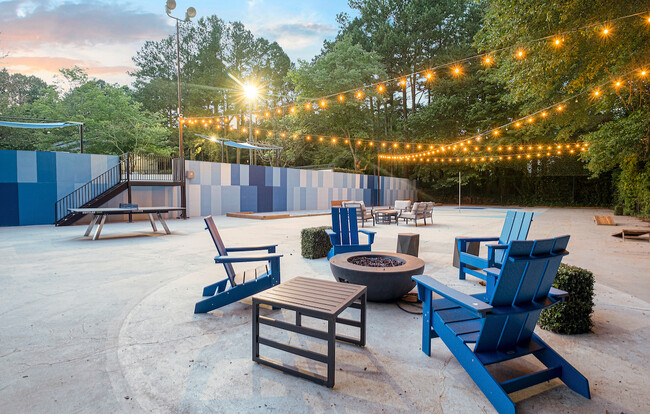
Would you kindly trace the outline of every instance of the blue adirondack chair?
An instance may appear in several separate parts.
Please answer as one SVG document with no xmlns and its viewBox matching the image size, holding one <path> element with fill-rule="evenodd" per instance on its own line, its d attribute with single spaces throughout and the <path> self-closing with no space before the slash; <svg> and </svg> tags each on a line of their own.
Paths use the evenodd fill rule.
<svg viewBox="0 0 650 414">
<path fill-rule="evenodd" d="M 280 283 L 280 260 L 281 254 L 275 254 L 276 245 L 267 245 L 247 247 L 225 247 L 211 216 L 204 218 L 208 230 L 211 235 L 219 254 L 214 259 L 217 264 L 222 263 L 226 272 L 227 278 L 204 288 L 203 293 L 204 299 L 196 303 L 194 313 L 205 313 L 242 299 L 272 287 Z M 255 277 L 247 281 L 244 276 L 242 283 L 237 283 L 235 279 L 235 273 L 232 263 L 244 263 L 246 262 L 267 262 L 266 270 L 258 274 L 255 269 Z M 229 252 L 259 251 L 266 250 L 267 254 L 243 257 L 239 256 L 228 256 Z"/>
<path fill-rule="evenodd" d="M 327 234 L 329 235 L 332 247 L 327 256 L 328 260 L 334 255 L 342 253 L 360 251 L 371 251 L 371 246 L 374 241 L 375 232 L 362 229 L 358 229 L 356 208 L 343 208 L 333 207 L 331 211 L 332 221 L 332 230 L 326 230 Z M 368 238 L 368 244 L 359 244 L 359 232 L 366 234 Z"/>
<path fill-rule="evenodd" d="M 567 293 L 551 287 L 561 261 L 568 253 L 565 249 L 568 243 L 569 235 L 556 238 L 530 241 L 512 241 L 506 249 L 502 268 L 488 268 L 488 291 L 483 294 L 467 295 L 450 288 L 427 276 L 414 276 L 423 305 L 422 351 L 430 357 L 431 339 L 439 336 L 480 389 L 500 413 L 516 413 L 516 406 L 507 394 L 556 378 L 562 380 L 567 386 L 585 397 L 590 398 L 589 381 L 533 332 L 541 311 L 563 300 Z M 522 357 L 531 354 L 535 356 L 547 369 L 502 382 L 498 382 L 485 367 L 489 365 Z M 442 299 L 432 300 L 432 292 L 442 295 Z M 475 344 L 473 350 L 466 344 Z"/>
<path fill-rule="evenodd" d="M 500 267 L 503 261 L 504 253 L 510 241 L 517 240 L 526 240 L 533 217 L 533 212 L 508 211 L 500 237 L 457 238 L 459 257 L 459 279 L 465 279 L 466 272 L 481 279 L 486 280 L 486 276 L 482 269 L 493 267 Z M 487 244 L 488 252 L 487 258 L 479 257 L 467 252 L 467 244 L 470 242 L 487 242 L 492 240 L 498 244 Z"/>
</svg>

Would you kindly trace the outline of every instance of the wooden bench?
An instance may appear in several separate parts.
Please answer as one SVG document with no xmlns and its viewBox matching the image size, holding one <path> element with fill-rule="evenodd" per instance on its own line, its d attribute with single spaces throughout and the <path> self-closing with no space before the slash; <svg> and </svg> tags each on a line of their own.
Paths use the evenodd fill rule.
<svg viewBox="0 0 650 414">
<path fill-rule="evenodd" d="M 253 296 L 252 341 L 252 359 L 256 362 L 299 377 L 305 378 L 330 388 L 334 386 L 335 376 L 335 346 L 336 340 L 364 346 L 366 339 L 366 314 L 367 290 L 365 286 L 327 281 L 302 277 L 297 277 Z M 272 340 L 260 336 L 260 324 L 328 341 L 327 355 Z M 328 373 L 326 377 L 304 371 L 292 366 L 260 356 L 260 344 L 326 364 Z M 295 311 L 295 324 L 259 315 L 260 304 L 270 305 L 270 307 Z M 328 329 L 324 331 L 303 326 L 302 316 L 306 316 L 327 321 Z M 360 328 L 359 339 L 336 334 L 336 323 Z M 338 317 L 347 307 L 360 309 L 360 321 Z"/>
</svg>

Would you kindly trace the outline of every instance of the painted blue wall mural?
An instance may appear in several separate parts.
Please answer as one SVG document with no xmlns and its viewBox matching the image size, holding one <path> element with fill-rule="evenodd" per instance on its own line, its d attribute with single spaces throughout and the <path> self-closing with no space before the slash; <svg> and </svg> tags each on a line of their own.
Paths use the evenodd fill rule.
<svg viewBox="0 0 650 414">
<path fill-rule="evenodd" d="M 377 177 L 365 175 L 271 167 L 191 161 L 186 161 L 186 170 L 194 170 L 195 177 L 187 180 L 187 204 L 189 217 L 223 215 L 229 212 L 251 211 L 258 212 L 311 210 L 328 210 L 332 200 L 362 200 L 368 205 L 376 205 L 378 192 Z M 12 151 L 0 150 L 0 226 L 50 224 L 54 223 L 54 206 L 55 202 L 117 164 L 120 160 L 117 156 L 55 152 Z M 132 202 L 144 206 L 180 206 L 180 191 L 178 187 L 132 187 Z M 380 205 L 392 205 L 394 200 L 406 198 L 415 199 L 415 184 L 410 180 L 391 177 L 381 177 Z M 107 203 L 103 207 L 114 207 L 128 200 L 126 191 Z M 127 217 L 115 216 L 118 221 Z"/>
</svg>

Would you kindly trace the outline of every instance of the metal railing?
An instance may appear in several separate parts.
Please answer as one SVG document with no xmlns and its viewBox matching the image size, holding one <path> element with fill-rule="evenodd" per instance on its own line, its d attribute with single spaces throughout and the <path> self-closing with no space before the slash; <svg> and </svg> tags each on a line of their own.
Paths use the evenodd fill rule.
<svg viewBox="0 0 650 414">
<path fill-rule="evenodd" d="M 120 164 L 118 164 L 71 193 L 59 200 L 55 204 L 55 223 L 57 223 L 63 218 L 69 214 L 68 208 L 79 208 L 97 197 L 101 195 L 121 182 Z"/>
<path fill-rule="evenodd" d="M 120 157 L 120 162 L 122 166 L 122 170 L 125 175 L 121 179 L 129 181 L 164 181 L 166 182 L 179 181 L 175 175 L 176 160 L 166 156 L 154 154 L 142 154 L 126 153 Z"/>
</svg>

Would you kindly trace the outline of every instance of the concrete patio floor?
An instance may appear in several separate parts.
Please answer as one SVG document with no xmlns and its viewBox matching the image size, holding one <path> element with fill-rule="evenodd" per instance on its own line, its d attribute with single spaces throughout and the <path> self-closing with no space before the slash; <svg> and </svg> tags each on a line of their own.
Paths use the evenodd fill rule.
<svg viewBox="0 0 650 414">
<path fill-rule="evenodd" d="M 288 413 L 334 412 L 347 413 L 451 413 L 496 412 L 441 341 L 433 340 L 431 358 L 420 351 L 421 316 L 404 312 L 394 304 L 369 303 L 367 347 L 337 344 L 336 385 L 332 390 L 251 362 L 251 306 L 245 300 L 201 316 L 192 313 L 204 286 L 224 277 L 223 268 L 214 264 L 215 248 L 200 218 L 168 221 L 172 235 L 152 234 L 147 222 L 107 224 L 98 242 L 82 237 L 85 227 L 40 226 L 0 228 L 0 411 L 8 413 L 146 412 L 217 413 L 271 412 Z M 635 218 L 617 217 L 618 227 L 595 226 L 593 214 L 612 214 L 609 210 L 536 208 L 529 239 L 571 234 L 566 263 L 591 269 L 596 277 L 594 328 L 592 334 L 564 336 L 537 329 L 537 333 L 589 379 L 593 399 L 586 400 L 556 380 L 512 395 L 521 413 L 622 413 L 647 413 L 650 406 L 648 356 L 650 352 L 650 280 L 650 243 L 613 238 L 609 235 L 620 228 L 643 224 Z M 456 210 L 448 206 L 435 209 L 433 226 L 378 225 L 374 250 L 394 251 L 398 232 L 420 233 L 420 257 L 426 261 L 425 273 L 470 294 L 485 289 L 474 279 L 459 281 L 451 262 L 454 236 L 464 235 L 483 236 L 499 235 L 505 209 Z M 278 242 L 282 260 L 282 281 L 301 276 L 333 280 L 326 259 L 308 260 L 300 257 L 300 229 L 330 223 L 328 216 L 261 221 L 221 217 L 214 218 L 227 246 Z M 278 337 L 322 351 L 324 345 L 281 332 Z M 284 361 L 314 369 L 305 360 L 288 358 Z M 508 370 L 526 370 L 527 364 L 509 364 Z M 263 312 L 277 316 L 282 312 L 269 310 Z"/>
</svg>

